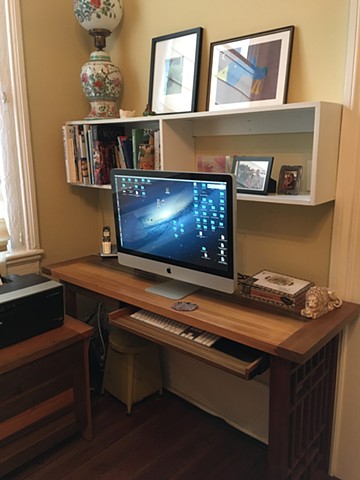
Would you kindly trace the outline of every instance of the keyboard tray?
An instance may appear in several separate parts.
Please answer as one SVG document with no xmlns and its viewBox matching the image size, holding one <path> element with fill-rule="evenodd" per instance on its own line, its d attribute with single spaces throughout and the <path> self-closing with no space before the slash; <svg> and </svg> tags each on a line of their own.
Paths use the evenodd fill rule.
<svg viewBox="0 0 360 480">
<path fill-rule="evenodd" d="M 125 307 L 109 314 L 109 321 L 110 325 L 124 329 L 161 345 L 166 346 L 198 359 L 246 380 L 251 379 L 268 368 L 268 356 L 264 353 L 238 343 L 222 338 L 216 342 L 214 346 L 210 348 L 152 325 L 143 322 L 129 316 L 137 309 L 130 307 Z"/>
<path fill-rule="evenodd" d="M 263 352 L 236 342 L 232 340 L 225 338 L 221 338 L 217 340 L 211 348 L 215 349 L 237 359 L 250 363 L 256 360 L 256 359 L 265 355 Z"/>
</svg>

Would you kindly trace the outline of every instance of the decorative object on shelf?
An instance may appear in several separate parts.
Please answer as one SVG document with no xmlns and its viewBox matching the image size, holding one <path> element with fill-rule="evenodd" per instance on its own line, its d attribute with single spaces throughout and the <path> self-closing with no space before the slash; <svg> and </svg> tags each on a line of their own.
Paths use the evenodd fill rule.
<svg viewBox="0 0 360 480">
<path fill-rule="evenodd" d="M 326 313 L 342 306 L 342 300 L 338 297 L 334 291 L 326 287 L 313 286 L 307 291 L 306 295 L 305 308 L 301 310 L 301 314 L 305 317 L 315 319 Z"/>
<path fill-rule="evenodd" d="M 200 172 L 217 173 L 232 173 L 233 156 L 229 155 L 196 155 L 196 170 Z"/>
<path fill-rule="evenodd" d="M 294 30 L 294 25 L 282 28 L 216 42 L 210 44 L 210 58 L 208 84 L 207 109 L 211 111 L 244 108 L 282 104 L 286 102 Z"/>
<path fill-rule="evenodd" d="M 274 157 L 268 157 L 234 156 L 233 163 L 233 171 L 236 175 L 237 189 L 238 193 L 254 194 L 263 195 L 267 195 L 269 182 L 273 163 Z"/>
<path fill-rule="evenodd" d="M 153 111 L 159 114 L 193 112 L 196 110 L 196 103 L 197 99 L 202 36 L 203 28 L 200 27 L 155 38 L 152 41 L 150 74 L 149 95 L 149 112 Z"/>
<path fill-rule="evenodd" d="M 149 116 L 156 115 L 156 112 L 152 111 L 151 110 L 150 105 L 148 104 L 146 104 L 145 111 L 144 109 L 143 116 Z"/>
<path fill-rule="evenodd" d="M 109 118 L 118 117 L 118 110 L 117 103 L 122 90 L 122 78 L 119 68 L 112 63 L 109 55 L 104 49 L 106 45 L 106 39 L 119 24 L 122 18 L 123 12 L 123 7 L 122 0 L 74 0 L 73 5 L 74 14 L 81 26 L 87 30 L 94 39 L 94 44 L 97 50 L 91 53 L 89 61 L 85 63 L 81 69 L 80 77 L 83 90 L 92 107 L 87 118 Z"/>
<path fill-rule="evenodd" d="M 119 114 L 120 114 L 120 118 L 131 118 L 135 116 L 135 110 L 132 111 L 120 109 Z"/>
<path fill-rule="evenodd" d="M 303 168 L 301 166 L 283 165 L 280 171 L 278 185 L 278 194 L 293 195 L 298 195 L 300 190 L 300 183 L 301 181 Z"/>
</svg>

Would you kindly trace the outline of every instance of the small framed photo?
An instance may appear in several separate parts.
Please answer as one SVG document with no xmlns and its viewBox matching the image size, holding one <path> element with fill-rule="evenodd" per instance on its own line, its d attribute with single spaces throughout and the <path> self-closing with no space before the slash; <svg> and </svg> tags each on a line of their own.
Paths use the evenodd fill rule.
<svg viewBox="0 0 360 480">
<path fill-rule="evenodd" d="M 303 170 L 302 166 L 283 165 L 280 170 L 277 193 L 280 194 L 294 195 L 298 195 L 300 190 L 300 184 Z"/>
<path fill-rule="evenodd" d="M 152 41 L 150 73 L 149 94 L 148 102 L 151 110 L 157 114 L 194 112 L 196 108 L 199 78 L 199 70 L 201 51 L 202 33 L 203 29 L 199 27 L 184 31 L 155 38 Z"/>
<path fill-rule="evenodd" d="M 240 193 L 252 194 L 267 195 L 268 191 L 268 188 L 274 157 L 256 157 L 234 156 L 233 165 L 233 172 L 236 177 L 237 192 Z"/>
<path fill-rule="evenodd" d="M 278 29 L 212 43 L 210 47 L 210 57 L 207 99 L 207 107 L 208 111 L 279 105 L 286 102 L 294 31 L 294 25 Z"/>
</svg>

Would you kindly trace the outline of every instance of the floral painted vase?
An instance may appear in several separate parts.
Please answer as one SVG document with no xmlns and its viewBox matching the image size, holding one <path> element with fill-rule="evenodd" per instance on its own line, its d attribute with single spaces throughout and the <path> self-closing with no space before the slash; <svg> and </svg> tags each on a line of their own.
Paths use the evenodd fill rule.
<svg viewBox="0 0 360 480">
<path fill-rule="evenodd" d="M 82 66 L 80 75 L 83 91 L 90 103 L 91 109 L 87 118 L 101 117 L 110 118 L 119 116 L 117 102 L 120 96 L 122 88 L 122 78 L 119 69 L 111 61 L 110 57 L 106 51 L 95 51 L 91 53 L 89 61 Z"/>
<path fill-rule="evenodd" d="M 73 0 L 73 10 L 76 17 L 81 26 L 87 30 L 100 29 L 105 29 L 111 32 L 119 25 L 123 15 L 123 5 L 122 0 Z"/>
</svg>

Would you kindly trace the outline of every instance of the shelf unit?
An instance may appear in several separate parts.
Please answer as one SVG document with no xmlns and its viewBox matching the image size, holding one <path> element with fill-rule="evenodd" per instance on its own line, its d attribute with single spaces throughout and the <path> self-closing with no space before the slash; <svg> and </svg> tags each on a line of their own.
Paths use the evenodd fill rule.
<svg viewBox="0 0 360 480">
<path fill-rule="evenodd" d="M 307 192 L 301 191 L 299 195 L 258 195 L 238 194 L 238 200 L 246 201 L 313 206 L 335 200 L 335 196 L 338 156 L 342 108 L 340 104 L 325 102 L 303 102 L 269 107 L 213 112 L 199 112 L 187 114 L 175 114 L 133 118 L 67 122 L 67 125 L 103 123 L 119 123 L 123 125 L 126 132 L 130 133 L 132 128 L 151 128 L 160 130 L 161 164 L 162 169 L 179 171 L 194 170 L 196 155 L 202 153 L 197 150 L 197 142 L 202 137 L 223 137 L 261 136 L 263 141 L 277 135 L 287 135 L 298 136 L 306 133 L 311 139 L 307 154 L 308 182 Z M 259 155 L 254 150 L 253 155 Z M 237 152 L 240 156 L 243 152 Z"/>
</svg>

